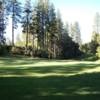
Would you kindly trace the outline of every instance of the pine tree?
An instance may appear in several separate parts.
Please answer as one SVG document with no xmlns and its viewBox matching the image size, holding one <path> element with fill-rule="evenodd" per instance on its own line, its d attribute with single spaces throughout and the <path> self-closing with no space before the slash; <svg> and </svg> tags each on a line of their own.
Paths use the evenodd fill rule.
<svg viewBox="0 0 100 100">
<path fill-rule="evenodd" d="M 55 9 L 53 4 L 51 4 L 49 10 L 49 49 L 48 47 L 49 51 L 48 49 L 49 54 L 49 58 L 56 58 L 56 48 L 57 34 L 57 21 L 56 16 Z"/>
<path fill-rule="evenodd" d="M 47 50 L 48 38 L 47 40 L 48 36 L 48 31 L 47 33 L 48 29 L 47 31 L 48 27 L 47 29 L 48 25 L 48 12 L 49 2 L 50 1 L 46 0 L 41 1 L 43 0 L 38 0 L 37 6 L 35 7 L 36 15 L 37 29 L 37 40 L 38 46 L 38 50 L 42 55 L 42 52 L 46 52 Z"/>
<path fill-rule="evenodd" d="M 24 9 L 23 13 L 24 13 L 22 21 L 23 26 L 22 24 L 24 34 L 26 34 L 26 42 L 25 46 L 26 50 L 25 49 L 25 54 L 27 54 L 28 46 L 29 42 L 30 30 L 31 19 L 32 17 L 31 10 L 32 12 L 31 1 L 30 0 L 26 0 L 25 3 L 23 11 Z"/>
<path fill-rule="evenodd" d="M 34 56 L 35 55 L 35 52 L 37 50 L 37 42 L 36 39 L 37 39 L 37 27 L 38 27 L 38 24 L 37 24 L 37 13 L 35 8 L 33 9 L 33 11 L 32 11 L 32 21 L 30 25 L 30 33 L 32 34 L 32 56 Z M 36 42 L 35 41 L 36 41 Z"/>
<path fill-rule="evenodd" d="M 100 14 L 97 12 L 95 15 L 94 19 L 93 28 L 93 32 L 98 33 L 100 33 Z"/>
<path fill-rule="evenodd" d="M 78 22 L 75 22 L 75 23 L 71 25 L 71 31 L 70 29 L 71 34 L 70 32 L 71 35 L 70 35 L 73 41 L 79 44 L 80 46 L 82 41 L 81 40 L 81 36 L 80 27 Z"/>
<path fill-rule="evenodd" d="M 4 44 L 5 43 L 5 39 L 4 35 L 5 31 L 4 33 L 5 27 L 5 22 L 4 24 L 5 18 L 4 20 L 5 14 L 4 16 L 5 10 L 4 1 L 2 0 L 0 2 L 0 45 Z"/>
<path fill-rule="evenodd" d="M 60 46 L 61 42 L 60 44 L 61 41 L 64 29 L 63 26 L 64 28 L 63 23 L 61 17 L 60 11 L 58 9 L 57 14 L 57 42 L 56 40 L 57 44 L 57 51 L 56 49 L 58 58 L 61 54 L 60 55 L 61 51 L 61 44 Z"/>
<path fill-rule="evenodd" d="M 67 30 L 66 32 L 66 28 L 64 28 L 63 33 L 61 39 L 60 45 L 61 49 L 60 58 L 64 58 L 63 59 L 67 58 L 67 59 L 71 58 L 75 58 L 80 56 L 81 54 L 80 50 L 79 49 L 79 45 L 73 41 L 71 37 L 69 35 Z"/>
<path fill-rule="evenodd" d="M 90 43 L 91 53 L 94 54 L 96 53 L 96 50 L 99 45 L 99 34 L 94 32 L 92 34 L 92 38 Z"/>
<path fill-rule="evenodd" d="M 38 42 L 37 40 L 38 44 L 38 50 L 42 51 L 41 50 L 43 49 L 44 45 L 44 31 L 43 18 L 43 1 L 39 0 L 38 1 L 36 8 L 36 10 L 37 14 L 36 12 L 37 16 L 37 25 L 38 23 L 37 30 L 37 38 Z"/>
</svg>

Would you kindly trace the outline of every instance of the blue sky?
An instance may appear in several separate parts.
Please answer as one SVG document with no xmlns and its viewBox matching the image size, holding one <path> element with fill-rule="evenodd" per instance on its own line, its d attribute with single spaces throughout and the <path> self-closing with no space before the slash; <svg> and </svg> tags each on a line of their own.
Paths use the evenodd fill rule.
<svg viewBox="0 0 100 100">
<path fill-rule="evenodd" d="M 64 23 L 68 22 L 70 24 L 76 21 L 78 21 L 80 25 L 82 37 L 83 43 L 91 41 L 90 40 L 92 31 L 93 31 L 92 29 L 94 17 L 96 12 L 100 12 L 100 0 L 50 0 L 51 3 L 52 1 L 55 6 L 56 10 L 59 9 L 61 13 L 62 19 Z M 15 32 L 20 32 L 20 27 L 19 29 Z M 34 2 L 35 1 L 37 0 L 30 0 Z M 22 2 L 26 0 L 21 0 Z M 11 27 L 11 26 L 12 25 L 8 26 Z"/>
</svg>

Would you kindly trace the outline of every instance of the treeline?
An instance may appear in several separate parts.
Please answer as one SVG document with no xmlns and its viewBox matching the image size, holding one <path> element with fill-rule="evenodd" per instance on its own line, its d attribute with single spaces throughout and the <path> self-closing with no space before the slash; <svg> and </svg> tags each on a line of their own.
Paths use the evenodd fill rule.
<svg viewBox="0 0 100 100">
<path fill-rule="evenodd" d="M 84 53 L 86 58 L 90 57 L 89 58 L 91 61 L 91 59 L 95 60 L 99 58 L 100 58 L 100 14 L 97 12 L 95 15 L 93 25 L 93 30 L 91 40 L 89 43 L 85 43 L 84 45 L 81 45 L 80 49 L 81 47 L 81 49 Z"/>
<path fill-rule="evenodd" d="M 86 60 L 95 60 L 100 59 L 100 34 L 95 32 L 94 33 L 93 31 L 92 36 L 91 42 L 87 43 L 86 43 L 82 45 L 81 46 L 80 48 L 83 53 L 84 51 L 84 53 Z"/>
<path fill-rule="evenodd" d="M 31 9 L 30 1 L 26 2 L 25 9 L 25 13 L 23 17 L 23 31 L 26 35 L 26 52 L 28 48 L 28 44 L 30 40 L 29 38 L 29 34 L 31 34 L 32 38 L 31 37 L 32 47 L 32 55 L 35 56 L 43 57 L 54 58 L 60 58 L 58 57 L 67 58 L 71 58 L 79 56 L 80 51 L 79 48 L 79 44 L 77 43 L 81 43 L 79 41 L 77 42 L 73 41 L 71 37 L 69 35 L 69 31 L 66 29 L 69 27 L 64 27 L 59 10 L 57 13 L 56 13 L 54 5 L 47 0 L 38 0 L 38 1 L 32 9 L 31 11 L 30 7 Z M 81 39 L 76 36 L 77 37 L 76 41 L 77 40 Z M 78 28 L 78 23 L 76 23 L 76 24 Z M 76 35 L 78 35 L 78 31 L 77 33 Z M 74 36 L 75 34 L 73 34 L 73 38 Z M 27 52 L 26 53 L 27 55 Z"/>
<path fill-rule="evenodd" d="M 76 22 L 70 25 L 66 22 L 66 25 L 64 25 L 59 11 L 56 11 L 54 5 L 48 0 L 37 0 L 37 2 L 33 3 L 29 0 L 25 0 L 24 5 L 19 2 L 19 0 L 0 0 L 0 52 L 2 55 L 2 51 L 8 51 L 11 53 L 16 54 L 27 55 L 35 57 L 55 58 L 76 58 L 82 56 L 85 52 L 80 48 L 85 48 L 86 50 L 86 47 L 82 46 L 81 41 L 81 36 L 80 27 L 78 22 Z M 20 45 L 21 46 L 17 47 L 14 38 L 15 32 L 14 32 L 17 27 L 18 27 L 18 23 L 21 23 L 23 29 L 23 33 L 25 37 L 25 43 L 24 47 Z M 7 24 L 7 17 L 10 16 L 12 20 L 12 41 L 10 46 L 6 46 L 5 32 Z M 21 44 L 21 41 L 20 40 L 16 42 L 20 42 L 18 43 Z M 34 4 L 34 6 L 31 5 Z"/>
</svg>

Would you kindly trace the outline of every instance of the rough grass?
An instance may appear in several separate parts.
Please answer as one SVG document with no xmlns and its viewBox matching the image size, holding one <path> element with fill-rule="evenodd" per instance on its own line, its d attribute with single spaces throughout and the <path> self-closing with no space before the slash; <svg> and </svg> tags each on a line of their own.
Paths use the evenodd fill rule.
<svg viewBox="0 0 100 100">
<path fill-rule="evenodd" d="M 0 100 L 99 100 L 100 96 L 100 61 L 91 62 L 87 61 L 64 60 L 54 60 L 36 59 L 19 57 L 15 58 L 17 57 L 8 58 L 10 57 L 3 58 L 5 57 L 0 57 Z"/>
</svg>

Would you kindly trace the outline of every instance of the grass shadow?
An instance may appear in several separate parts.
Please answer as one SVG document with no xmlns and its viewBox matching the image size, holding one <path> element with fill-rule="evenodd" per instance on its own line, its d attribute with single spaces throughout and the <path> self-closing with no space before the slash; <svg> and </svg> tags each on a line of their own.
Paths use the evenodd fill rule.
<svg viewBox="0 0 100 100">
<path fill-rule="evenodd" d="M 100 64 L 88 64 L 84 63 L 72 64 L 59 65 L 55 65 L 47 66 L 48 65 L 44 66 L 34 66 L 34 64 L 33 62 L 33 66 L 27 65 L 29 66 L 23 66 L 16 64 L 20 67 L 15 67 L 17 66 L 10 67 L 10 65 L 6 67 L 1 66 L 0 69 L 0 75 L 12 75 L 13 77 L 13 75 L 17 76 L 15 75 L 22 76 L 27 76 L 29 73 L 32 77 L 33 76 L 36 74 L 41 76 L 41 75 L 45 76 L 46 74 L 49 75 L 54 75 L 54 74 L 66 76 L 71 74 L 75 75 L 73 74 L 78 74 L 87 72 L 87 70 L 93 70 L 100 67 Z"/>
<path fill-rule="evenodd" d="M 100 82 L 99 77 L 100 79 L 100 73 L 92 73 L 90 74 L 85 74 L 72 76 L 68 77 L 60 76 L 51 76 L 39 78 L 33 77 L 10 77 L 0 78 L 0 96 L 1 100 L 35 100 L 69 100 L 98 100 L 98 99 L 100 96 Z"/>
</svg>

